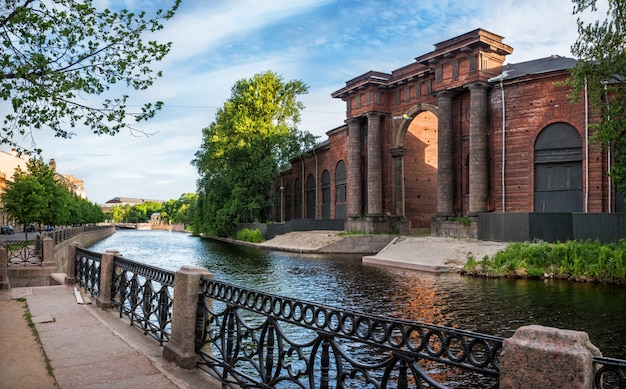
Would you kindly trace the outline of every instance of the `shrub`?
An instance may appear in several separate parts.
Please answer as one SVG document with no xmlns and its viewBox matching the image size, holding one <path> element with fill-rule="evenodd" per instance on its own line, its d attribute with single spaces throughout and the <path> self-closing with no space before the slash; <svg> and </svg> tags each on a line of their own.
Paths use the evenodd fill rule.
<svg viewBox="0 0 626 389">
<path fill-rule="evenodd" d="M 251 230 L 251 229 L 244 228 L 237 233 L 236 238 L 238 240 L 254 243 L 259 243 L 263 241 L 263 237 L 261 231 L 258 229 Z"/>
</svg>

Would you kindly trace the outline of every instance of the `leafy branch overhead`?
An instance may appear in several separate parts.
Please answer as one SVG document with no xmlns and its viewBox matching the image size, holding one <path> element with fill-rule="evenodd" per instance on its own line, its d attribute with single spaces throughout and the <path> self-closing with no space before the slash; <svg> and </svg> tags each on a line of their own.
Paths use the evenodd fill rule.
<svg viewBox="0 0 626 389">
<path fill-rule="evenodd" d="M 604 150 L 610 150 L 613 162 L 609 173 L 619 192 L 626 195 L 626 89 L 623 84 L 626 79 L 626 0 L 608 0 L 609 9 L 605 19 L 586 24 L 580 17 L 578 21 L 578 39 L 572 47 L 572 52 L 579 60 L 576 67 L 571 72 L 572 97 L 579 100 L 586 89 L 591 104 L 601 115 L 600 122 L 590 126 L 593 131 L 593 139 L 599 141 Z M 586 11 L 597 12 L 597 0 L 574 0 L 574 14 L 580 14 Z"/>
<path fill-rule="evenodd" d="M 75 127 L 85 126 L 96 134 L 114 135 L 125 128 L 135 131 L 134 123 L 152 118 L 162 106 L 162 102 L 147 102 L 136 113 L 128 110 L 128 95 L 107 96 L 113 86 L 119 84 L 135 90 L 146 90 L 162 73 L 152 69 L 153 63 L 161 60 L 169 52 L 171 44 L 146 40 L 146 36 L 163 28 L 162 22 L 172 18 L 181 0 L 174 0 L 171 8 L 149 16 L 144 12 L 134 13 L 127 10 L 114 11 L 98 9 L 93 0 L 80 1 L 70 0 L 6 0 L 0 6 L 0 32 L 2 39 L 2 54 L 0 58 L 0 98 L 10 103 L 12 111 L 4 117 L 0 143 L 13 145 L 23 149 L 16 142 L 15 137 L 32 136 L 32 130 L 50 128 L 57 137 L 67 138 L 73 136 Z"/>
</svg>

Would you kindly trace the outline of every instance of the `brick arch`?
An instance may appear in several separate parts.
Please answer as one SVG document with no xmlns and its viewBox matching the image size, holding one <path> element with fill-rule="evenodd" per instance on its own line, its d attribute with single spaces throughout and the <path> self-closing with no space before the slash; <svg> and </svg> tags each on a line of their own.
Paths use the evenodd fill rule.
<svg viewBox="0 0 626 389">
<path fill-rule="evenodd" d="M 407 115 L 411 120 L 401 120 L 401 125 L 395 136 L 394 144 L 394 148 L 400 148 L 404 147 L 405 141 L 406 133 L 414 117 L 419 114 L 426 111 L 433 113 L 438 118 L 438 108 L 434 105 L 423 103 L 419 103 L 412 107 L 403 114 Z"/>
</svg>

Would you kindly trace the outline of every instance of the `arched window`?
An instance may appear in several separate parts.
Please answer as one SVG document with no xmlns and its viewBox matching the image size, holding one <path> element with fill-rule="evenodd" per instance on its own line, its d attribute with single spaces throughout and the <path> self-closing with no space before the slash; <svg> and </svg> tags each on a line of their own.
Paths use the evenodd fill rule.
<svg viewBox="0 0 626 389">
<path fill-rule="evenodd" d="M 341 160 L 336 164 L 335 179 L 335 219 L 346 219 L 346 205 L 347 201 L 346 190 L 346 170 L 345 163 Z"/>
<path fill-rule="evenodd" d="M 322 219 L 330 219 L 330 186 L 331 188 L 330 175 L 328 170 L 324 170 L 322 174 L 321 182 L 322 198 Z"/>
<path fill-rule="evenodd" d="M 567 123 L 554 123 L 542 130 L 535 143 L 534 169 L 535 173 L 534 204 L 535 212 L 582 212 L 583 208 L 582 171 L 582 143 L 580 135 L 576 129 Z"/>
<path fill-rule="evenodd" d="M 296 178 L 295 182 L 294 183 L 294 213 L 293 217 L 294 219 L 298 219 L 302 218 L 302 194 L 303 196 L 302 189 L 302 182 L 300 178 Z"/>
<path fill-rule="evenodd" d="M 284 191 L 285 199 L 285 205 L 284 203 L 285 211 L 285 221 L 287 221 L 291 220 L 292 216 L 292 189 L 291 187 L 288 183 L 285 187 L 285 193 Z"/>
<path fill-rule="evenodd" d="M 306 187 L 306 202 L 307 218 L 314 219 L 316 218 L 316 187 L 314 175 L 310 174 L 307 178 Z"/>
</svg>

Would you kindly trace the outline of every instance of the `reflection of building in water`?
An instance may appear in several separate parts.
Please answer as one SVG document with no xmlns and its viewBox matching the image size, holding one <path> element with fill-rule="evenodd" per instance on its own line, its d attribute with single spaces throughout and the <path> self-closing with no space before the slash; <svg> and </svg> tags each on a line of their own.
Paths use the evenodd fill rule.
<svg viewBox="0 0 626 389">
<path fill-rule="evenodd" d="M 501 37 L 481 28 L 436 44 L 431 52 L 418 56 L 415 61 L 389 73 L 373 71 L 358 75 L 331 95 L 346 104 L 346 123 L 327 132 L 328 139 L 300 158 L 293 159 L 276 184 L 276 193 L 283 198 L 276 202 L 275 220 L 288 221 L 292 219 L 346 219 L 346 230 L 382 226 L 391 219 L 410 222 L 412 228 L 428 228 L 455 216 L 472 216 L 484 212 L 606 212 L 625 211 L 623 197 L 616 193 L 606 174 L 610 156 L 595 147 L 588 147 L 586 128 L 600 119 L 585 106 L 584 99 L 572 104 L 568 98 L 570 88 L 565 83 L 576 60 L 555 55 L 516 64 L 505 64 L 506 57 L 514 51 Z"/>
</svg>

